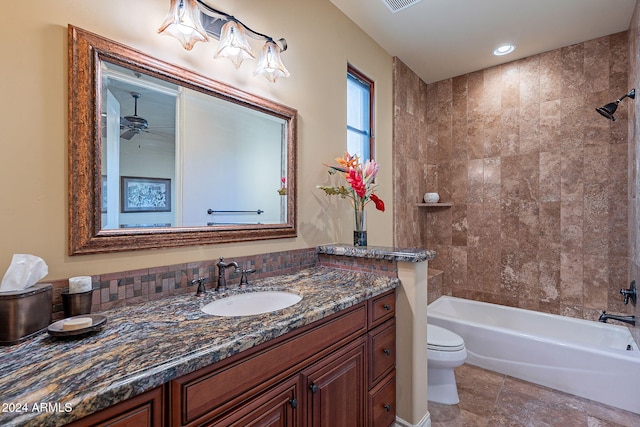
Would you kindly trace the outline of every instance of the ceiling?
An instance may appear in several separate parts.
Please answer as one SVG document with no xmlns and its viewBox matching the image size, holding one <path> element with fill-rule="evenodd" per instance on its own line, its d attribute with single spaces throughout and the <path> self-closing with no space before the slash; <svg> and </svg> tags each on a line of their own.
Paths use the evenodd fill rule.
<svg viewBox="0 0 640 427">
<path fill-rule="evenodd" d="M 121 139 L 122 143 L 134 142 L 137 147 L 143 141 L 147 147 L 175 151 L 176 97 L 179 91 L 177 85 L 156 78 L 103 60 L 103 86 L 101 90 L 108 89 L 118 103 L 121 117 L 121 135 L 125 135 L 130 128 L 123 124 L 122 118 L 135 115 L 148 122 L 148 127 L 131 136 Z M 106 101 L 102 108 L 105 115 L 107 110 Z M 137 105 L 133 93 L 139 94 Z M 108 97 L 103 96 L 103 100 Z"/>
<path fill-rule="evenodd" d="M 628 29 L 636 0 L 422 0 L 393 14 L 383 0 L 329 0 L 335 5 L 391 55 L 396 56 L 422 78 L 427 83 L 442 80 L 573 44 L 616 33 Z M 491 54 L 495 48 L 504 43 L 516 44 L 516 50 L 511 54 L 500 57 Z M 414 0 L 386 0 L 393 5 L 411 4 Z"/>
</svg>

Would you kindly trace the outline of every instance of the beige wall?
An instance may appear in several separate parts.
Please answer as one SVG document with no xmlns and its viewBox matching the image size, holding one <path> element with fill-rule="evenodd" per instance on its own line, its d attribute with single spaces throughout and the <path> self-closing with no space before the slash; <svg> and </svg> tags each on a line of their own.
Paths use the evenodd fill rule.
<svg viewBox="0 0 640 427">
<path fill-rule="evenodd" d="M 593 110 L 628 92 L 628 36 L 625 32 L 577 44 L 491 68 L 426 85 L 398 60 L 396 66 L 396 108 L 394 139 L 397 146 L 395 165 L 407 172 L 397 175 L 396 186 L 396 245 L 425 245 L 438 253 L 428 266 L 444 271 L 444 292 L 462 297 L 594 320 L 603 309 L 616 313 L 627 312 L 618 290 L 628 284 L 627 114 L 632 103 L 621 103 L 614 123 L 603 118 Z M 451 208 L 426 209 L 414 207 L 426 191 L 439 191 L 442 200 L 454 204 Z"/>
<path fill-rule="evenodd" d="M 327 0 L 215 1 L 213 5 L 236 16 L 258 31 L 287 39 L 290 49 L 282 56 L 292 76 L 275 84 L 252 76 L 254 64 L 246 63 L 237 72 L 229 61 L 212 59 L 217 41 L 197 44 L 191 52 L 185 51 L 177 40 L 155 33 L 168 10 L 169 0 L 111 0 L 57 1 L 24 0 L 12 5 L 12 19 L 7 19 L 0 30 L 3 64 L 2 92 L 4 100 L 0 122 L 3 131 L 0 161 L 1 201 L 0 217 L 2 242 L 0 249 L 0 274 L 6 271 L 13 253 L 29 253 L 43 257 L 49 266 L 49 279 L 58 279 L 81 274 L 100 274 L 146 267 L 309 247 L 335 241 L 350 241 L 353 226 L 347 201 L 329 199 L 314 188 L 325 181 L 327 173 L 320 163 L 330 162 L 345 151 L 345 98 L 347 61 L 375 80 L 376 85 L 377 157 L 381 165 L 379 194 L 387 203 L 388 211 L 382 214 L 369 207 L 369 244 L 389 246 L 392 242 L 392 165 L 391 160 L 392 58 L 358 28 Z M 299 114 L 298 153 L 298 238 L 292 239 L 162 250 L 71 257 L 67 255 L 67 24 L 72 24 L 226 83 L 296 108 Z"/>
</svg>

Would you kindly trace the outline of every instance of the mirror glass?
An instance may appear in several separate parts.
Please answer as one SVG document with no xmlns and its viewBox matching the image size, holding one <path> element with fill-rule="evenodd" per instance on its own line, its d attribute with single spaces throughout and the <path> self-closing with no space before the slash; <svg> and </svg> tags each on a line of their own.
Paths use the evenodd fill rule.
<svg viewBox="0 0 640 427">
<path fill-rule="evenodd" d="M 297 114 L 295 110 L 225 85 L 176 66 L 155 59 L 125 46 L 77 28 L 69 26 L 70 65 L 69 71 L 70 115 L 70 254 L 92 253 L 287 237 L 295 237 L 295 137 Z"/>
<path fill-rule="evenodd" d="M 103 182 L 102 229 L 148 227 L 199 226 L 286 223 L 286 201 L 278 192 L 286 175 L 286 120 L 214 97 L 102 60 L 102 103 L 101 116 L 105 118 L 101 140 L 101 171 Z"/>
</svg>

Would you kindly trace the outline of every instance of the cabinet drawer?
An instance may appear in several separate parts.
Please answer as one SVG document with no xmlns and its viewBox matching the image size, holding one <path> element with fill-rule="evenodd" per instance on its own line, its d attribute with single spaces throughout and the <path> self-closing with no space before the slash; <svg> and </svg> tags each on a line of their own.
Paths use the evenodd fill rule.
<svg viewBox="0 0 640 427">
<path fill-rule="evenodd" d="M 374 298 L 369 301 L 369 327 L 370 329 L 395 316 L 395 303 L 396 301 L 395 290 L 390 291 Z"/>
<path fill-rule="evenodd" d="M 375 329 L 369 333 L 370 357 L 369 369 L 370 373 L 369 378 L 371 387 L 391 370 L 395 367 L 396 358 L 395 319 L 392 319 Z"/>
<path fill-rule="evenodd" d="M 369 425 L 373 427 L 389 427 L 395 422 L 396 406 L 396 386 L 395 369 L 390 375 L 375 388 L 369 392 L 369 414 L 370 420 Z"/>
<path fill-rule="evenodd" d="M 366 329 L 366 306 L 362 304 L 337 317 L 326 321 L 314 328 L 298 333 L 294 332 L 292 336 L 235 362 L 219 363 L 219 368 L 207 369 L 181 377 L 171 382 L 171 391 L 174 404 L 172 418 L 174 425 L 196 425 L 203 421 L 219 415 L 268 386 L 268 382 L 276 380 L 276 376 L 284 374 L 302 363 L 312 361 L 320 357 L 322 353 L 341 340 L 356 334 L 362 334 Z"/>
</svg>

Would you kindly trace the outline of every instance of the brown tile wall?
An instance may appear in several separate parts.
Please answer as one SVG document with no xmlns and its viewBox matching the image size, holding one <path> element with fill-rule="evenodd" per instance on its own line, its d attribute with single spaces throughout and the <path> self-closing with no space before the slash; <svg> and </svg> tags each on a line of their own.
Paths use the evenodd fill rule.
<svg viewBox="0 0 640 427">
<path fill-rule="evenodd" d="M 581 318 L 596 319 L 601 309 L 624 312 L 618 289 L 628 281 L 628 228 L 627 119 L 629 103 L 621 103 L 613 123 L 601 117 L 593 110 L 628 92 L 628 32 L 623 32 L 427 85 L 398 59 L 394 61 L 394 88 L 395 246 L 423 246 L 438 252 L 428 266 L 444 271 L 442 293 Z M 452 202 L 452 208 L 416 208 L 425 191 L 438 191 L 443 202 Z"/>
<path fill-rule="evenodd" d="M 428 268 L 428 276 L 427 303 L 429 304 L 437 299 L 441 296 L 445 295 L 443 280 L 444 271 Z"/>
<path fill-rule="evenodd" d="M 629 115 L 629 172 L 628 176 L 629 188 L 629 230 L 630 280 L 634 280 L 640 285 L 640 212 L 638 204 L 638 196 L 640 192 L 640 96 L 637 96 Z M 630 67 L 629 76 L 629 88 L 640 89 L 640 3 L 637 3 L 630 25 L 629 36 Z M 629 307 L 630 312 L 638 319 L 636 327 L 632 329 L 636 342 L 640 344 L 640 302 L 633 308 Z"/>
<path fill-rule="evenodd" d="M 195 278 L 205 277 L 207 290 L 215 287 L 217 280 L 217 272 L 215 265 L 219 260 L 214 260 L 150 268 L 93 276 L 93 297 L 92 312 L 97 312 L 117 307 L 136 304 L 186 293 L 195 293 L 197 285 L 189 283 Z M 241 257 L 236 257 L 225 261 L 235 261 L 244 269 L 256 269 L 257 271 L 249 275 L 249 282 L 272 276 L 291 273 L 316 265 L 318 260 L 316 247 L 304 249 Z M 64 319 L 61 292 L 68 289 L 68 279 L 52 282 L 53 290 L 53 307 L 52 320 Z M 227 284 L 240 283 L 240 274 L 229 269 L 227 273 Z"/>
</svg>

